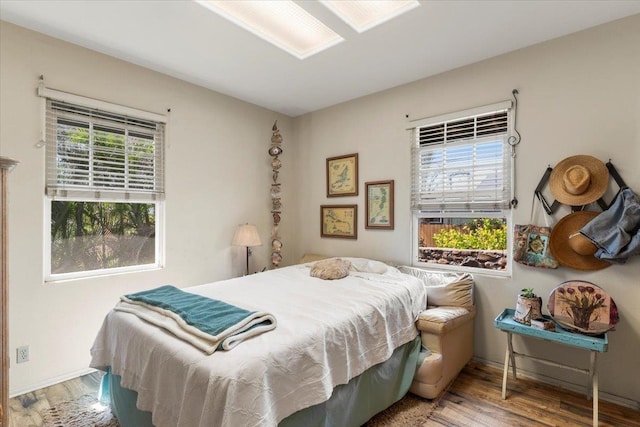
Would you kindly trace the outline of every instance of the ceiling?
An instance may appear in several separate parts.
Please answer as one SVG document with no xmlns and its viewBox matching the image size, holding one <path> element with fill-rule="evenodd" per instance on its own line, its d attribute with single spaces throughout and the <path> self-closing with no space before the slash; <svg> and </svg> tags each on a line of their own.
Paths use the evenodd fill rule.
<svg viewBox="0 0 640 427">
<path fill-rule="evenodd" d="M 640 1 L 557 0 L 553 1 L 436 1 L 422 0 L 420 6 L 386 23 L 359 34 L 317 1 L 297 1 L 301 5 L 346 39 L 341 43 L 304 60 L 300 60 L 190 0 L 29 0 L 0 0 L 0 19 L 125 60 L 293 117 L 396 86 L 640 12 Z"/>
</svg>

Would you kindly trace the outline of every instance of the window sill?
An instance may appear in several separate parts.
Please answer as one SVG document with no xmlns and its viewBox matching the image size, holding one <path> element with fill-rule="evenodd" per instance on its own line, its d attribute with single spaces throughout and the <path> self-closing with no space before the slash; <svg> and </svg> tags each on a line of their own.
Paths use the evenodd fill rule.
<svg viewBox="0 0 640 427">
<path fill-rule="evenodd" d="M 47 284 L 55 284 L 80 281 L 85 280 L 100 279 L 108 277 L 121 276 L 121 275 L 137 273 L 145 273 L 153 271 L 158 271 L 164 269 L 164 266 L 158 266 L 155 265 L 146 267 L 136 266 L 135 268 L 115 271 L 104 271 L 100 273 L 86 274 L 75 275 L 70 277 L 68 275 L 64 275 L 64 277 L 51 277 L 45 278 L 44 283 Z"/>
</svg>

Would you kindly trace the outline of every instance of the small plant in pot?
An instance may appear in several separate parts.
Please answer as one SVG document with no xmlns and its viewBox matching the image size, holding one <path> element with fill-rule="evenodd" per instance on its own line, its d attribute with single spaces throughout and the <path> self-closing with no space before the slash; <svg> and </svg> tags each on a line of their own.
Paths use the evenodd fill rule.
<svg viewBox="0 0 640 427">
<path fill-rule="evenodd" d="M 542 304 L 542 299 L 535 294 L 532 288 L 523 288 L 517 298 L 516 309 L 514 315 L 514 320 L 527 325 L 531 325 L 531 320 L 542 318 L 541 308 Z"/>
</svg>

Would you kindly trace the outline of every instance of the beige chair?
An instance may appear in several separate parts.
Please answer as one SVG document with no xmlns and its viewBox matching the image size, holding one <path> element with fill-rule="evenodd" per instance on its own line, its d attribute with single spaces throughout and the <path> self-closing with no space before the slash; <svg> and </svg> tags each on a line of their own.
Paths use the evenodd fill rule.
<svg viewBox="0 0 640 427">
<path fill-rule="evenodd" d="M 417 326 L 421 333 L 423 349 L 421 354 L 420 363 L 410 388 L 411 392 L 424 398 L 433 399 L 451 382 L 471 359 L 473 355 L 474 320 L 476 312 L 473 297 L 473 277 L 468 273 L 448 273 L 428 271 L 412 267 L 399 266 L 400 271 L 419 277 L 427 288 L 427 308 L 419 315 Z"/>
</svg>

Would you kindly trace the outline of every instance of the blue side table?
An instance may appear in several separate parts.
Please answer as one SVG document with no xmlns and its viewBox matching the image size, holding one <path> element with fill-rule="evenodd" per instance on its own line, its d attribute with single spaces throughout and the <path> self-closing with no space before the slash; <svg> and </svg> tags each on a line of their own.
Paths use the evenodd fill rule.
<svg viewBox="0 0 640 427">
<path fill-rule="evenodd" d="M 502 388 L 502 400 L 506 399 L 506 388 L 509 366 L 511 362 L 513 377 L 516 380 L 516 368 L 515 357 L 528 358 L 552 366 L 569 369 L 578 372 L 589 375 L 593 387 L 587 391 L 587 398 L 593 396 L 593 426 L 598 427 L 598 390 L 597 357 L 598 352 L 606 352 L 608 348 L 608 341 L 606 333 L 599 336 L 589 336 L 568 332 L 556 324 L 556 331 L 540 330 L 517 322 L 513 319 L 514 309 L 505 309 L 501 314 L 497 316 L 494 322 L 495 327 L 507 333 L 507 348 L 505 354 Z M 584 369 L 562 364 L 552 361 L 516 352 L 513 350 L 512 339 L 513 334 L 536 338 L 584 349 L 590 351 L 590 364 L 589 369 Z M 553 320 L 548 316 L 543 316 L 548 320 Z"/>
</svg>

